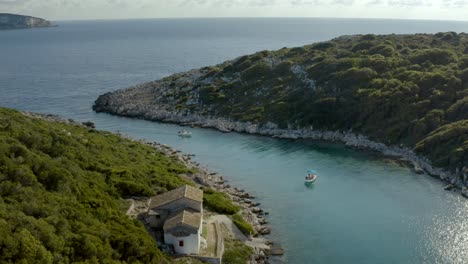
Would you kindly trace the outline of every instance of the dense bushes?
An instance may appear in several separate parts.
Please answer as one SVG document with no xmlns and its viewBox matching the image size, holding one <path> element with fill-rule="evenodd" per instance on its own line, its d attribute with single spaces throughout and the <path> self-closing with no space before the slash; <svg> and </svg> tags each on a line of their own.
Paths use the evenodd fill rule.
<svg viewBox="0 0 468 264">
<path fill-rule="evenodd" d="M 243 72 L 242 77 L 245 80 L 254 80 L 259 78 L 263 76 L 267 76 L 271 71 L 271 67 L 267 64 L 264 62 L 260 62 L 254 64 L 248 68 Z"/>
<path fill-rule="evenodd" d="M 210 209 L 221 214 L 226 214 L 231 215 L 237 213 L 240 209 L 239 207 L 234 205 L 230 199 L 228 198 L 226 194 L 212 190 L 214 189 L 205 188 L 204 191 L 203 201 L 204 205 L 208 207 Z"/>
<path fill-rule="evenodd" d="M 467 158 L 468 140 L 468 120 L 466 119 L 439 127 L 439 128 L 433 131 L 425 138 L 416 144 L 416 150 L 422 152 L 429 153 L 429 157 L 433 160 L 436 165 L 442 166 L 446 164 L 466 164 L 468 157 Z"/>
<path fill-rule="evenodd" d="M 447 113 L 447 118 L 451 120 L 452 121 L 456 121 L 464 119 L 466 119 L 466 113 L 468 113 L 468 96 L 466 96 L 462 99 L 458 100 L 452 105 L 448 108 Z"/>
<path fill-rule="evenodd" d="M 403 144 L 412 148 L 443 126 L 449 131 L 466 124 L 462 122 L 452 126 L 451 123 L 468 119 L 468 54 L 468 35 L 449 32 L 432 35 L 427 34 L 405 35 L 371 35 L 345 36 L 329 41 L 292 49 L 285 48 L 272 52 L 261 52 L 218 65 L 221 70 L 210 77 L 213 81 L 207 84 L 199 83 L 200 98 L 203 103 L 199 112 L 213 116 L 228 117 L 235 120 L 260 124 L 272 122 L 283 128 L 313 127 L 317 129 L 351 130 L 365 134 L 378 141 L 390 144 Z M 440 166 L 456 169 L 468 165 L 468 149 L 461 139 L 449 144 L 433 144 L 431 148 L 417 147 L 416 151 L 429 157 Z M 444 158 L 437 155 L 457 152 L 457 158 Z M 222 100 L 216 99 L 222 93 Z"/>
<path fill-rule="evenodd" d="M 445 65 L 456 60 L 456 57 L 453 51 L 449 50 L 441 49 L 437 48 L 433 48 L 431 49 L 425 49 L 416 51 L 414 54 L 409 57 L 410 61 L 416 64 L 421 64 L 426 62 L 430 62 L 434 64 L 438 64 Z"/>
<path fill-rule="evenodd" d="M 139 222 L 130 219 L 120 210 L 124 204 L 122 197 L 129 195 L 151 195 L 157 192 L 175 188 L 185 183 L 176 174 L 191 172 L 175 161 L 159 153 L 149 146 L 134 142 L 106 132 L 99 132 L 76 126 L 30 118 L 16 111 L 0 108 L 0 201 L 0 263 L 66 263 L 75 262 L 98 263 L 124 262 L 129 263 L 166 263 L 166 259 L 158 250 L 153 240 Z"/>
</svg>

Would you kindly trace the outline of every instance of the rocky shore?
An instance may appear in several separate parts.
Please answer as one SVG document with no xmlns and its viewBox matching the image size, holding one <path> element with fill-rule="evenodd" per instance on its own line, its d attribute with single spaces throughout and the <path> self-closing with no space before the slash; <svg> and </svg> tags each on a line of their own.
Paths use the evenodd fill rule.
<svg viewBox="0 0 468 264">
<path fill-rule="evenodd" d="M 95 124 L 94 123 L 89 121 L 83 122 L 79 122 L 72 119 L 67 119 L 57 115 L 48 114 L 44 114 L 31 112 L 22 112 L 24 115 L 29 117 L 36 118 L 52 122 L 57 122 L 74 125 L 90 128 L 95 128 Z"/>
<path fill-rule="evenodd" d="M 235 132 L 290 139 L 308 139 L 341 142 L 348 146 L 361 149 L 376 151 L 386 156 L 401 160 L 410 166 L 419 174 L 428 174 L 455 186 L 464 196 L 468 196 L 468 167 L 457 168 L 455 172 L 451 172 L 443 168 L 437 168 L 432 165 L 429 159 L 416 154 L 409 148 L 402 146 L 391 146 L 371 140 L 366 136 L 349 131 L 337 131 L 317 130 L 312 127 L 295 128 L 291 126 L 286 129 L 279 128 L 277 124 L 269 122 L 263 125 L 247 122 L 241 122 L 219 117 L 208 116 L 182 108 L 178 108 L 172 101 L 168 100 L 168 94 L 179 88 L 179 92 L 186 91 L 190 99 L 185 103 L 192 106 L 197 97 L 196 93 L 190 92 L 194 83 L 201 82 L 199 78 L 206 74 L 202 68 L 183 73 L 176 74 L 170 78 L 138 85 L 130 88 L 101 95 L 96 101 L 93 108 L 96 112 L 104 112 L 116 115 L 177 124 L 191 126 L 216 129 L 223 132 Z"/>
<path fill-rule="evenodd" d="M 148 142 L 144 140 L 137 140 L 127 136 L 119 134 L 121 136 L 140 143 L 149 145 L 168 156 L 174 157 L 188 168 L 195 169 L 198 173 L 191 175 L 183 175 L 199 185 L 211 188 L 217 191 L 227 194 L 236 205 L 240 206 L 242 215 L 247 222 L 252 225 L 257 233 L 253 236 L 249 237 L 244 243 L 253 248 L 254 252 L 250 260 L 249 264 L 261 264 L 268 263 L 268 259 L 270 255 L 282 255 L 284 252 L 282 248 L 262 236 L 270 234 L 271 229 L 267 226 L 268 222 L 265 216 L 269 214 L 261 208 L 259 203 L 255 201 L 255 197 L 244 190 L 235 187 L 228 184 L 222 176 L 216 173 L 210 171 L 192 160 L 193 155 L 184 153 L 169 146 L 155 142 Z M 53 122 L 58 122 L 95 129 L 95 125 L 91 122 L 79 122 L 72 119 L 66 119 L 56 115 L 35 113 L 31 112 L 21 112 L 26 116 Z"/>
<path fill-rule="evenodd" d="M 222 176 L 216 173 L 210 171 L 192 160 L 193 155 L 185 154 L 166 145 L 153 142 L 138 141 L 149 145 L 166 155 L 177 158 L 180 162 L 189 168 L 196 169 L 198 173 L 191 175 L 184 175 L 201 186 L 208 187 L 227 194 L 234 203 L 241 207 L 241 214 L 248 223 L 252 225 L 257 233 L 247 239 L 244 243 L 253 248 L 254 252 L 249 263 L 268 263 L 268 259 L 270 255 L 283 255 L 283 249 L 277 245 L 262 236 L 270 234 L 271 229 L 267 226 L 268 222 L 265 216 L 269 214 L 261 208 L 259 203 L 255 201 L 255 197 L 244 190 L 235 187 L 228 184 Z"/>
</svg>

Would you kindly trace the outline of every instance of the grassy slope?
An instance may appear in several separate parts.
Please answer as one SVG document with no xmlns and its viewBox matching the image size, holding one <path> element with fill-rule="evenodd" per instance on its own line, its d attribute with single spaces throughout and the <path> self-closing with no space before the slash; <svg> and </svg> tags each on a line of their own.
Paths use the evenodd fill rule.
<svg viewBox="0 0 468 264">
<path fill-rule="evenodd" d="M 261 124 L 271 121 L 282 127 L 310 127 L 334 130 L 352 130 L 369 136 L 373 139 L 389 144 L 404 144 L 429 157 L 438 166 L 454 169 L 468 165 L 468 81 L 468 35 L 449 32 L 434 34 L 345 36 L 329 41 L 292 49 L 283 48 L 277 51 L 263 51 L 212 67 L 203 68 L 206 73 L 194 87 L 192 91 L 181 90 L 168 96 L 167 101 L 175 101 L 178 110 L 184 109 L 211 116 L 227 117 L 236 120 Z M 200 102 L 196 105 L 184 103 L 196 93 Z M 165 80 L 171 82 L 171 76 Z"/>
<path fill-rule="evenodd" d="M 155 243 L 139 222 L 129 219 L 123 212 L 123 197 L 130 195 L 150 195 L 185 184 L 176 174 L 188 172 L 186 168 L 148 146 L 131 141 L 106 132 L 99 132 L 76 126 L 30 118 L 16 111 L 0 108 L 0 263 L 68 263 L 72 262 L 101 263 L 163 263 L 167 260 L 156 247 Z"/>
</svg>

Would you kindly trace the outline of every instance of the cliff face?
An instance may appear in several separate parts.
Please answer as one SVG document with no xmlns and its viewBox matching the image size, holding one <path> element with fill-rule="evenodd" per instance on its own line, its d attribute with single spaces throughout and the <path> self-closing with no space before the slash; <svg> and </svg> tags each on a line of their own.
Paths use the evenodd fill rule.
<svg viewBox="0 0 468 264">
<path fill-rule="evenodd" d="M 18 15 L 14 14 L 0 13 L 0 29 L 19 29 L 24 28 L 45 27 L 49 27 L 52 25 L 51 22 L 41 18 L 39 18 L 28 16 Z"/>
<path fill-rule="evenodd" d="M 159 80 L 103 95 L 95 102 L 95 111 L 153 120 L 213 127 L 223 131 L 235 131 L 280 137 L 340 140 L 354 146 L 360 146 L 393 153 L 419 163 L 425 163 L 427 171 L 445 178 L 445 174 L 430 170 L 430 164 L 446 169 L 455 175 L 450 181 L 467 183 L 468 174 L 468 35 L 448 32 L 431 35 L 426 34 L 377 36 L 373 35 L 341 37 L 333 40 L 297 48 L 258 52 L 216 65 L 178 74 Z M 360 134 L 367 137 L 378 145 L 351 136 Z M 398 146 L 398 150 L 388 150 L 385 146 Z M 326 130 L 337 136 L 330 137 Z M 418 157 L 428 157 L 425 162 Z"/>
</svg>

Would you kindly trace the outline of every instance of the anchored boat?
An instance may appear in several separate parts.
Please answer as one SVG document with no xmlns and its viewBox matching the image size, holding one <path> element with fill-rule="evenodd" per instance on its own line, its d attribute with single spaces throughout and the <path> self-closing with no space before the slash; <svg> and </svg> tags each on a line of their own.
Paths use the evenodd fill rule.
<svg viewBox="0 0 468 264">
<path fill-rule="evenodd" d="M 192 135 L 192 133 L 188 131 L 184 130 L 182 130 L 178 132 L 178 136 L 183 137 L 191 137 Z"/>
<path fill-rule="evenodd" d="M 317 178 L 317 173 L 313 170 L 307 170 L 307 176 L 305 178 L 305 183 L 308 184 L 312 184 Z"/>
</svg>

